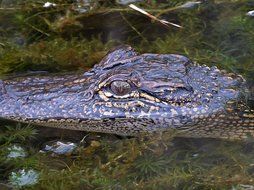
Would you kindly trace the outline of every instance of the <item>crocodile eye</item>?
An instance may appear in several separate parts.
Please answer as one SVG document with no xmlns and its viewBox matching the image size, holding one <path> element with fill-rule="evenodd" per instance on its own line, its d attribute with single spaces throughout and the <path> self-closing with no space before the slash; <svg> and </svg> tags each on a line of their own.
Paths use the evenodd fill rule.
<svg viewBox="0 0 254 190">
<path fill-rule="evenodd" d="M 129 83 L 125 81 L 121 81 L 119 80 L 117 81 L 113 81 L 110 86 L 111 90 L 115 95 L 122 96 L 128 94 L 130 91 L 131 93 L 131 87 Z"/>
</svg>

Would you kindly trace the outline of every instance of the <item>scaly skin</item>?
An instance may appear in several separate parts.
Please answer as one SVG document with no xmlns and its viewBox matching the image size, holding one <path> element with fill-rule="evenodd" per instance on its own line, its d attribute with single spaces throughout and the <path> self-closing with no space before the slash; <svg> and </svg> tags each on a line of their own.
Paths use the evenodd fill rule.
<svg viewBox="0 0 254 190">
<path fill-rule="evenodd" d="M 241 76 L 230 74 L 213 67 L 201 66 L 193 63 L 186 57 L 179 55 L 167 54 L 163 55 L 157 54 L 146 54 L 138 55 L 130 46 L 124 46 L 109 53 L 102 61 L 89 71 L 83 74 L 51 76 L 18 77 L 14 79 L 5 80 L 0 82 L 0 117 L 6 119 L 46 126 L 89 131 L 112 133 L 122 135 L 137 135 L 141 133 L 159 132 L 171 129 L 176 129 L 184 132 L 181 134 L 194 137 L 234 138 L 245 138 L 249 135 L 254 135 L 254 113 L 243 102 L 243 95 L 246 91 L 245 82 Z"/>
</svg>

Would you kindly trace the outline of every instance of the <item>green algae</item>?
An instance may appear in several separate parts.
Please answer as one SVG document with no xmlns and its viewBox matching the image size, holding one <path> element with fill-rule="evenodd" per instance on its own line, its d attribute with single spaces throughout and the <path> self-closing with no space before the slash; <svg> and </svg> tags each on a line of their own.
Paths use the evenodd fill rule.
<svg viewBox="0 0 254 190">
<path fill-rule="evenodd" d="M 222 69 L 242 74 L 252 83 L 254 70 L 253 64 L 254 40 L 253 34 L 254 19 L 245 15 L 254 6 L 251 1 L 211 1 L 194 9 L 177 9 L 167 12 L 162 15 L 164 19 L 183 25 L 181 30 L 173 27 L 166 28 L 158 23 L 150 20 L 124 6 L 120 6 L 113 2 L 94 1 L 94 9 L 82 15 L 72 9 L 76 4 L 72 1 L 56 0 L 51 2 L 58 4 L 57 8 L 44 9 L 41 2 L 31 0 L 19 2 L 8 11 L 1 10 L 0 23 L 0 75 L 38 71 L 60 72 L 73 71 L 85 71 L 100 61 L 109 49 L 121 44 L 130 44 L 141 52 L 170 53 L 184 54 L 200 64 L 215 65 Z M 1 143 L 0 160 L 1 181 L 6 181 L 9 173 L 18 168 L 34 168 L 40 172 L 39 183 L 27 189 L 171 189 L 245 189 L 254 185 L 253 146 L 253 141 L 245 142 L 237 142 L 209 139 L 199 139 L 173 138 L 174 134 L 165 134 L 161 136 L 118 139 L 108 135 L 97 136 L 92 133 L 93 138 L 86 140 L 73 155 L 53 157 L 52 155 L 39 153 L 41 140 L 36 134 L 36 128 L 31 127 L 1 124 L 0 143 Z M 176 7 L 187 1 L 178 1 L 159 2 L 153 1 L 136 4 L 156 14 L 164 10 Z M 14 143 L 19 143 L 26 147 L 29 153 L 27 157 L 10 162 L 5 159 L 6 147 Z M 109 20 L 107 26 L 100 24 L 102 16 L 106 18 L 102 21 Z M 37 138 L 36 142 L 31 137 Z M 118 37 L 116 33 L 122 33 Z M 116 31 L 112 36 L 112 31 Z"/>
<path fill-rule="evenodd" d="M 1 55 L 1 67 L 0 71 L 3 73 L 9 73 L 14 72 L 39 70 L 40 71 L 49 71 L 54 72 L 75 70 L 79 69 L 86 70 L 96 63 L 98 63 L 102 57 L 106 54 L 107 46 L 103 45 L 99 40 L 95 39 L 91 41 L 83 40 L 81 41 L 72 39 L 72 41 L 67 41 L 61 38 L 48 41 L 40 41 L 40 42 L 31 44 L 26 47 L 14 47 L 6 43 L 5 49 Z"/>
<path fill-rule="evenodd" d="M 40 181 L 34 186 L 25 189 L 169 189 L 227 189 L 232 188 L 241 189 L 241 185 L 249 185 L 253 184 L 254 173 L 253 170 L 253 142 L 230 142 L 212 139 L 197 139 L 173 138 L 172 134 L 163 134 L 160 138 L 156 137 L 150 137 L 112 140 L 105 135 L 93 141 L 87 140 L 85 147 L 80 145 L 77 152 L 68 156 L 52 156 L 48 154 L 37 153 L 33 150 L 29 150 L 30 155 L 27 158 L 21 159 L 11 163 L 11 168 L 29 168 L 33 167 L 40 171 Z M 18 138 L 17 141 L 23 142 L 24 138 Z M 19 133 L 19 129 L 17 129 L 16 133 Z M 26 142 L 29 144 L 29 138 Z M 22 130 L 28 130 L 27 128 Z"/>
</svg>

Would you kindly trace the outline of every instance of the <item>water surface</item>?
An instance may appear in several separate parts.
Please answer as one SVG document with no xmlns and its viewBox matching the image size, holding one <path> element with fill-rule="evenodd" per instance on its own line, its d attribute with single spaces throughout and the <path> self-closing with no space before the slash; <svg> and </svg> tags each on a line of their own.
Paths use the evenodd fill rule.
<svg viewBox="0 0 254 190">
<path fill-rule="evenodd" d="M 187 1 L 181 0 L 140 1 L 134 4 L 163 19 L 182 26 L 182 28 L 164 25 L 128 8 L 127 4 L 122 1 L 89 1 L 55 0 L 48 4 L 44 1 L 26 0 L 2 0 L 0 11 L 0 73 L 2 77 L 35 74 L 42 71 L 51 73 L 68 72 L 79 72 L 87 70 L 100 61 L 110 48 L 123 44 L 129 44 L 141 52 L 166 53 L 174 53 L 188 56 L 193 61 L 243 75 L 247 79 L 250 90 L 248 97 L 249 106 L 253 108 L 254 75 L 254 17 L 246 13 L 254 9 L 254 1 L 239 0 L 212 0 L 186 6 Z M 14 172 L 23 169 L 27 170 L 32 169 L 39 173 L 39 179 L 37 184 L 24 187 L 26 189 L 153 189 L 254 189 L 254 149 L 253 138 L 246 141 L 228 141 L 216 139 L 208 139 L 174 138 L 172 133 L 149 137 L 127 138 L 110 135 L 79 132 L 69 132 L 41 127 L 23 125 L 1 121 L 0 146 L 0 181 L 3 186 L 9 182 L 10 175 Z M 57 140 L 69 141 L 77 143 L 78 147 L 72 154 L 60 155 L 39 152 L 47 142 L 51 142 Z M 7 159 L 8 147 L 18 144 L 25 149 L 27 156 L 15 159 Z"/>
</svg>

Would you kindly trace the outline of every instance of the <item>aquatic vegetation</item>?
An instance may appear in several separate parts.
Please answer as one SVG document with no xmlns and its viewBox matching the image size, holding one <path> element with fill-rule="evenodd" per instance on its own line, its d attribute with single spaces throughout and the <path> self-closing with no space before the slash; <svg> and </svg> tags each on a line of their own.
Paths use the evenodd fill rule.
<svg viewBox="0 0 254 190">
<path fill-rule="evenodd" d="M 101 60 L 102 57 L 106 54 L 106 50 L 110 44 L 107 46 L 97 39 L 91 40 L 92 41 L 85 40 L 81 41 L 73 39 L 72 41 L 68 41 L 61 38 L 50 41 L 40 41 L 40 42 L 31 44 L 25 47 L 14 47 L 7 43 L 3 51 L 0 55 L 1 61 L 1 73 L 5 73 L 25 71 L 34 71 L 34 70 L 55 72 L 80 69 L 85 70 Z"/>
<path fill-rule="evenodd" d="M 137 173 L 141 175 L 140 177 L 138 176 L 134 176 L 137 178 L 150 178 L 157 175 L 163 175 L 164 173 L 163 171 L 167 169 L 167 166 L 171 163 L 168 163 L 166 159 L 163 157 L 159 157 L 152 154 L 147 154 L 140 156 L 135 162 L 135 167 L 134 165 L 135 171 L 139 171 Z"/>
<path fill-rule="evenodd" d="M 37 132 L 36 131 L 32 126 L 28 125 L 26 127 L 22 127 L 21 124 L 17 124 L 14 128 L 14 126 L 7 125 L 1 126 L 0 143 L 3 144 L 8 144 L 13 142 L 20 141 L 20 142 L 24 141 L 28 138 L 34 138 Z"/>
<path fill-rule="evenodd" d="M 170 187 L 174 189 L 198 188 L 207 189 L 219 189 L 233 187 L 239 184 L 252 185 L 254 176 L 252 163 L 253 159 L 253 143 L 229 142 L 224 142 L 219 140 L 199 139 L 189 139 L 179 138 L 172 140 L 172 134 L 165 134 L 160 137 L 145 137 L 140 139 L 136 138 L 118 140 L 110 138 L 106 135 L 102 136 L 97 141 L 87 139 L 87 146 L 79 146 L 77 154 L 66 156 L 51 157 L 50 154 L 38 153 L 38 146 L 30 144 L 27 136 L 25 144 L 29 143 L 30 149 L 30 156 L 22 159 L 16 162 L 12 162 L 12 167 L 7 170 L 11 171 L 14 168 L 34 168 L 40 172 L 40 176 L 38 184 L 28 188 L 33 189 L 43 188 L 50 189 L 115 189 L 162 189 Z M 2 170 L 7 166 L 1 165 Z"/>
</svg>

